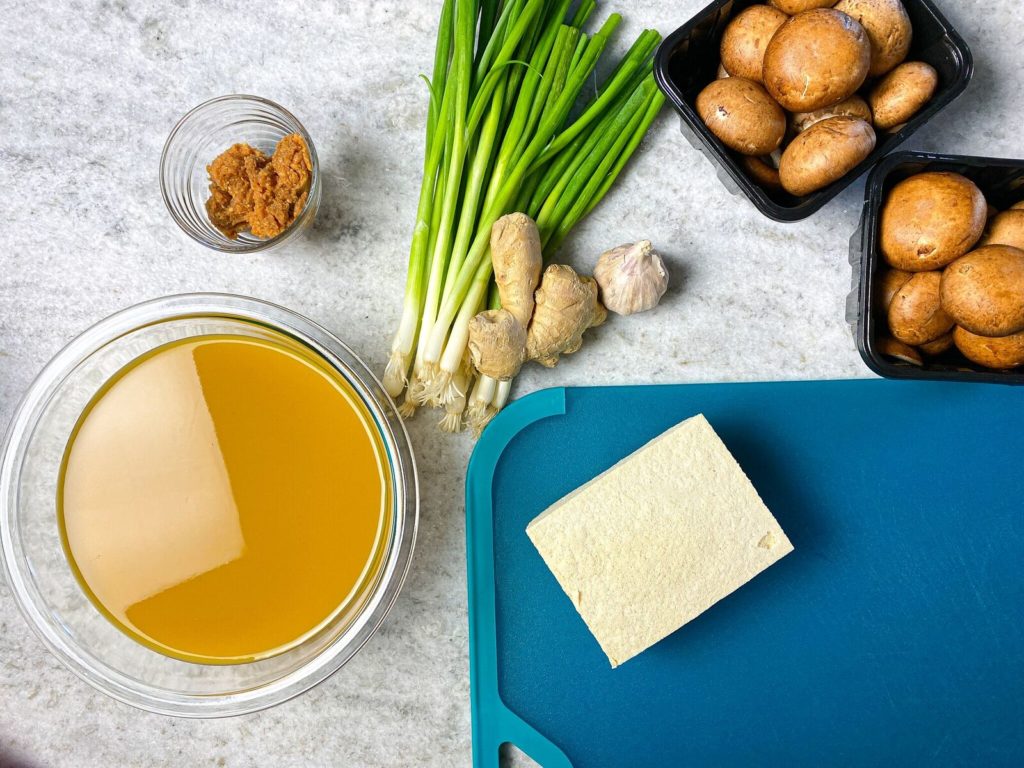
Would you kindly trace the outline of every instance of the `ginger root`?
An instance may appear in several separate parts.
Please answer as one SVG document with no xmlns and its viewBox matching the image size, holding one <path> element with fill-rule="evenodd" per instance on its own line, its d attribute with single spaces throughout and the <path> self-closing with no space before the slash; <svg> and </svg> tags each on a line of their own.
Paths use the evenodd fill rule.
<svg viewBox="0 0 1024 768">
<path fill-rule="evenodd" d="M 592 278 L 579 276 L 570 266 L 554 264 L 546 268 L 535 298 L 536 307 L 527 334 L 527 358 L 548 367 L 555 367 L 561 354 L 572 354 L 581 348 L 583 331 L 605 322 L 607 312 L 598 299 L 598 285 Z"/>
<path fill-rule="evenodd" d="M 473 365 L 481 375 L 490 377 L 499 381 L 511 379 L 516 375 L 525 359 L 527 336 L 526 326 L 520 323 L 509 310 L 502 308 L 481 312 L 472 318 L 469 325 L 469 338 L 468 347 Z"/>
<path fill-rule="evenodd" d="M 542 266 L 542 249 L 538 228 L 534 221 L 524 213 L 511 213 L 500 218 L 492 225 L 490 243 L 492 264 L 502 308 L 508 310 L 524 329 L 528 327 L 534 310 L 534 293 L 539 283 Z"/>
<path fill-rule="evenodd" d="M 469 323 L 469 347 L 472 363 L 480 374 L 501 381 L 507 381 L 516 375 L 525 359 L 527 330 L 534 308 L 534 292 L 539 281 L 542 263 L 540 236 L 535 222 L 524 213 L 512 213 L 499 218 L 492 227 L 490 243 L 492 264 L 502 308 L 484 311 L 476 315 Z"/>
</svg>

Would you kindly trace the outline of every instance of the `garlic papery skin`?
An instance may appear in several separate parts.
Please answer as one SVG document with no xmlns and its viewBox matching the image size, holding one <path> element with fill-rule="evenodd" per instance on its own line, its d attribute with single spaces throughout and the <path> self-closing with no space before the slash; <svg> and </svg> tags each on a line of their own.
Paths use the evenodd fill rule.
<svg viewBox="0 0 1024 768">
<path fill-rule="evenodd" d="M 643 240 L 636 243 L 622 245 L 605 252 L 600 256 L 593 275 L 601 290 L 601 300 L 607 309 L 621 315 L 628 315 L 653 309 L 667 290 L 668 282 L 668 273 L 663 260 L 653 249 L 650 241 Z"/>
</svg>

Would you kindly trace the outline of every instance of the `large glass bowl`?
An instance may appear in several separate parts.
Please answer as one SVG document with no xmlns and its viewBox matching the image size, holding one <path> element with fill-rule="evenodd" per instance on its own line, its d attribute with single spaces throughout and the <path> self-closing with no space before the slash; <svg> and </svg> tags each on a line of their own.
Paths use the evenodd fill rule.
<svg viewBox="0 0 1024 768">
<path fill-rule="evenodd" d="M 190 294 L 157 299 L 126 309 L 98 323 L 66 346 L 40 373 L 13 417 L 0 463 L 0 540 L 4 572 L 16 601 L 33 629 L 64 664 L 89 683 L 114 698 L 152 712 L 189 717 L 217 717 L 252 712 L 280 703 L 319 683 L 346 663 L 379 627 L 396 598 L 409 568 L 418 521 L 418 491 L 414 460 L 408 437 L 394 404 L 364 364 L 341 341 L 316 324 L 284 308 L 250 298 L 215 294 Z M 342 611 L 314 635 L 281 654 L 250 663 L 227 665 L 199 664 L 172 659 L 136 643 L 102 616 L 80 587 L 63 553 L 56 509 L 59 469 L 66 443 L 84 407 L 110 376 L 143 353 L 175 340 L 209 334 L 235 334 L 265 338 L 291 337 L 339 371 L 362 399 L 373 418 L 388 455 L 392 485 L 391 532 L 359 605 Z"/>
</svg>

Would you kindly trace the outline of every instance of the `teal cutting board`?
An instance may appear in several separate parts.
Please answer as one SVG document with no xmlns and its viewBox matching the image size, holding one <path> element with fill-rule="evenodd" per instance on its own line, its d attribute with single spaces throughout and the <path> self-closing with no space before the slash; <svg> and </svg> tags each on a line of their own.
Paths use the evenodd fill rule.
<svg viewBox="0 0 1024 768">
<path fill-rule="evenodd" d="M 467 488 L 470 659 L 474 766 L 497 767 L 499 744 L 513 742 L 545 768 L 633 768 L 799 766 L 1021 766 L 1024 757 L 1024 389 L 984 385 L 871 380 L 545 390 L 514 402 L 487 428 L 470 461 Z M 793 553 L 654 647 L 614 671 L 524 533 L 533 516 L 665 430 L 695 413 L 704 413 L 747 473 L 795 545 Z"/>
</svg>

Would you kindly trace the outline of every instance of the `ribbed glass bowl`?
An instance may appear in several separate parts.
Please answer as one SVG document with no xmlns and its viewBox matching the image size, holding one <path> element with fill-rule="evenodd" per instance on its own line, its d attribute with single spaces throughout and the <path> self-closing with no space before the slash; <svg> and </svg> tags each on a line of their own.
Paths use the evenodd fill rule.
<svg viewBox="0 0 1024 768">
<path fill-rule="evenodd" d="M 393 403 L 364 364 L 341 341 L 316 324 L 284 308 L 250 298 L 216 294 L 190 294 L 157 299 L 123 310 L 90 328 L 57 354 L 33 383 L 14 416 L 0 460 L 0 548 L 4 574 L 19 607 L 36 633 L 63 663 L 93 686 L 117 699 L 152 712 L 189 717 L 217 717 L 252 712 L 280 703 L 318 684 L 348 661 L 377 629 L 394 602 L 407 574 L 417 530 L 418 492 L 414 460 L 407 434 Z M 315 634 L 286 652 L 254 662 L 228 665 L 209 665 L 175 660 L 135 642 L 102 616 L 80 587 L 64 555 L 57 519 L 57 485 L 62 457 L 70 435 L 85 406 L 112 374 L 137 357 L 172 341 L 207 334 L 237 334 L 254 337 L 291 337 L 342 374 L 370 411 L 388 455 L 392 485 L 391 532 L 361 604 L 341 612 Z"/>
<path fill-rule="evenodd" d="M 272 101 L 251 95 L 229 95 L 212 99 L 190 110 L 172 129 L 162 152 L 159 171 L 161 192 L 169 213 L 185 234 L 200 244 L 224 253 L 252 253 L 276 247 L 296 237 L 313 222 L 320 203 L 321 184 L 318 160 L 313 141 L 304 127 L 290 112 Z M 301 135 L 308 148 L 312 165 L 310 189 L 306 203 L 294 222 L 274 238 L 260 238 L 241 231 L 235 240 L 229 238 L 211 224 L 204 205 L 210 194 L 207 167 L 216 157 L 236 143 L 247 143 L 270 156 L 283 137 L 295 133 Z"/>
</svg>

